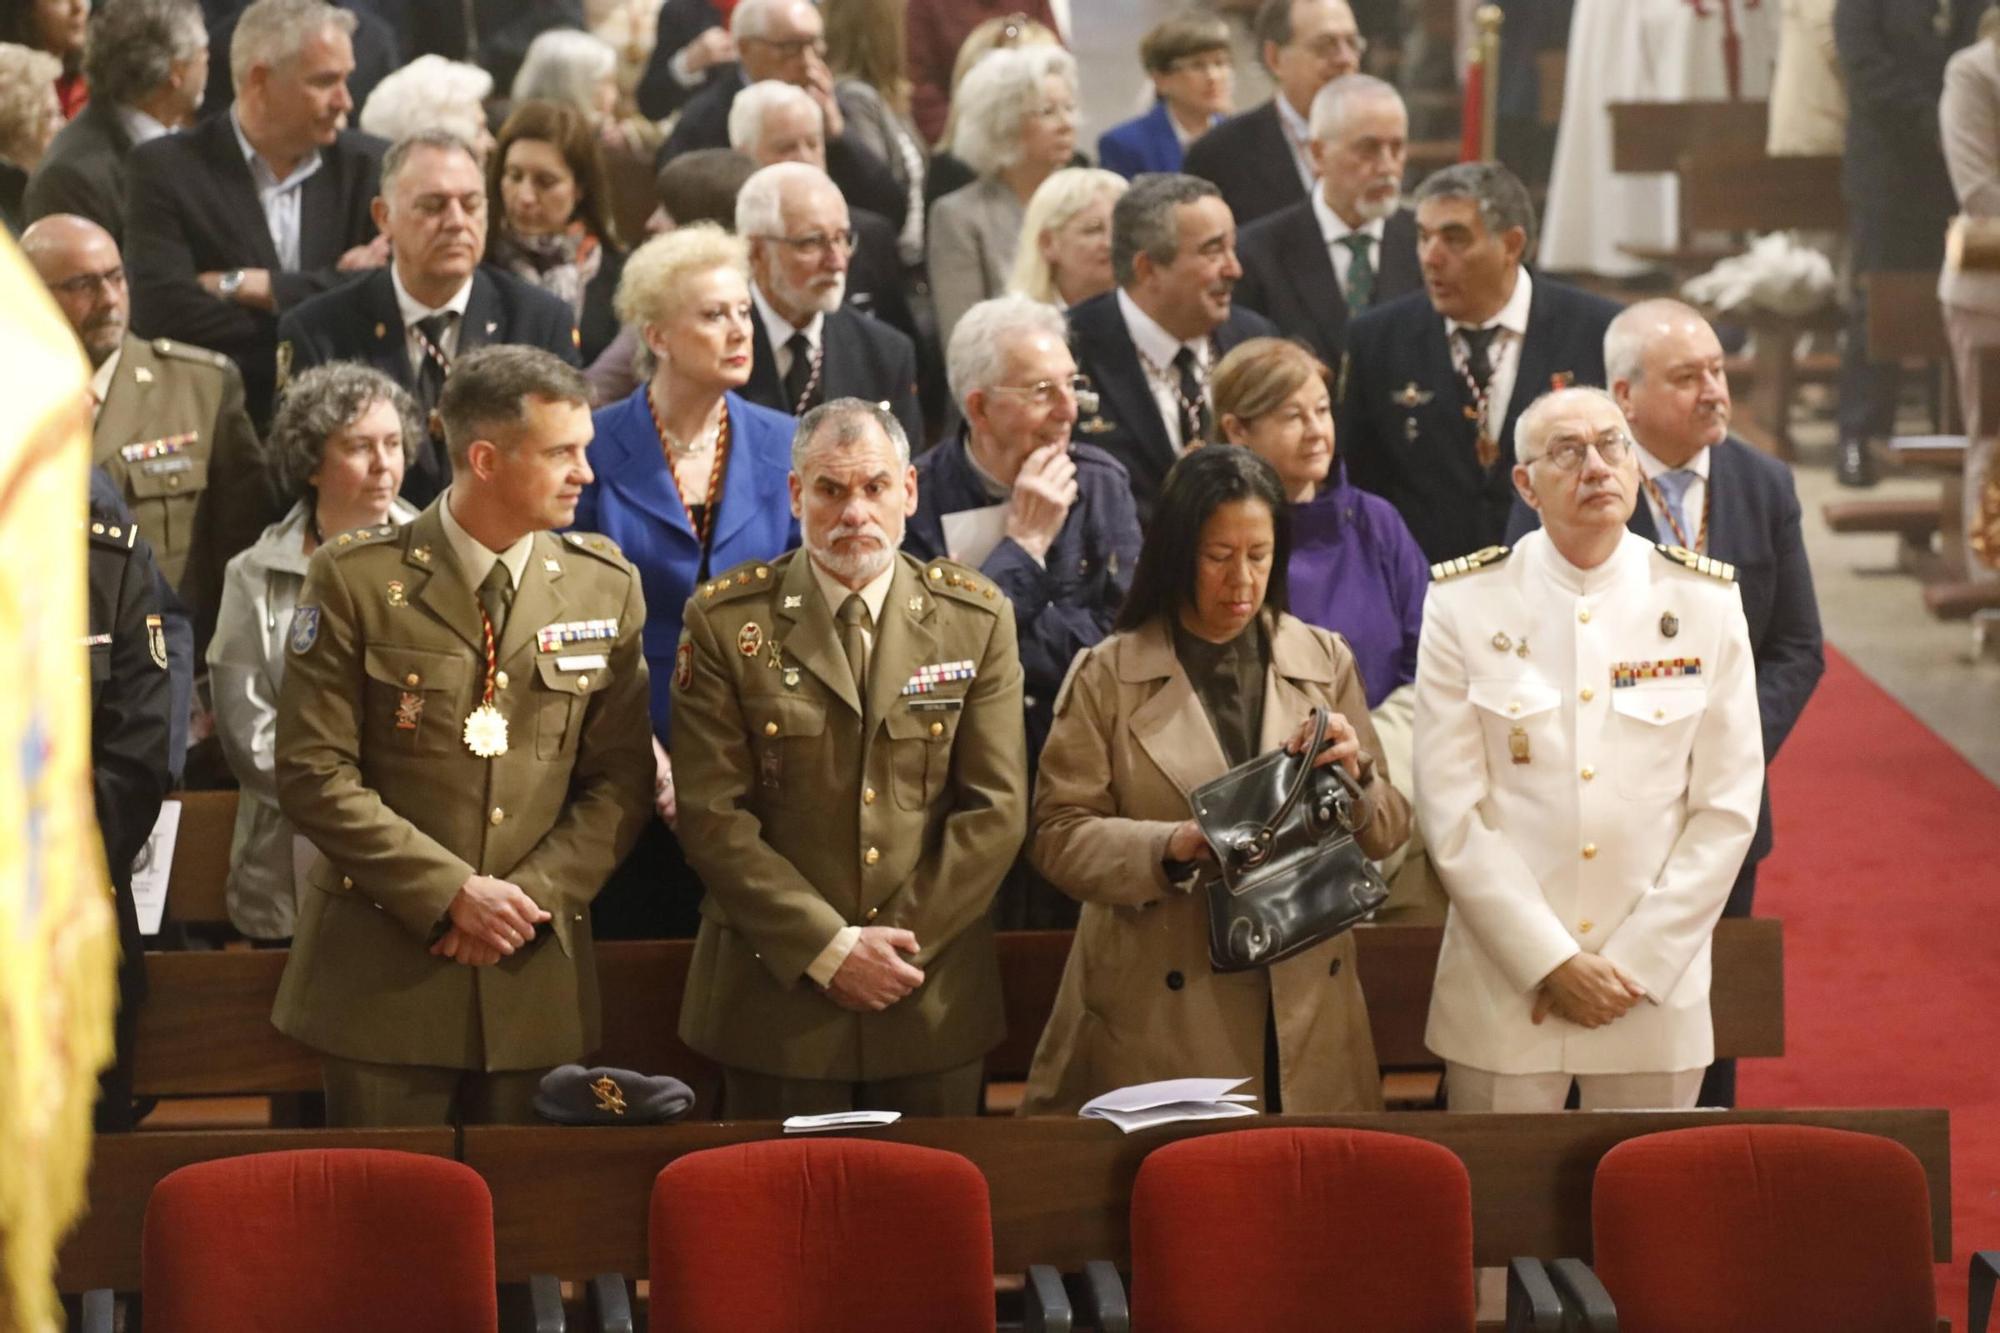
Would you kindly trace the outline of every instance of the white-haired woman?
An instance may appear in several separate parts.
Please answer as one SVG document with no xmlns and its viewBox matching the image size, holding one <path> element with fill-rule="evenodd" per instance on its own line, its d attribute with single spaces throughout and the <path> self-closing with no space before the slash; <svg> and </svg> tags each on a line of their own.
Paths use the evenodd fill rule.
<svg viewBox="0 0 2000 1333">
<path fill-rule="evenodd" d="M 28 180 L 64 121 L 56 85 L 63 66 L 57 56 L 11 43 L 0 43 L 0 220 L 16 235 L 25 225 L 22 206 Z"/>
<path fill-rule="evenodd" d="M 1111 262 L 1111 214 L 1116 201 L 1128 189 L 1127 179 L 1114 172 L 1096 168 L 1066 167 L 1052 174 L 1037 188 L 1026 209 L 1020 233 L 1021 239 L 1009 286 L 1011 291 L 1063 310 L 1111 289 L 1115 282 Z"/>
<path fill-rule="evenodd" d="M 423 437 L 415 401 L 382 372 L 362 365 L 338 362 L 304 371 L 288 384 L 273 421 L 268 449 L 280 477 L 296 501 L 282 519 L 266 528 L 255 544 L 229 561 L 215 631 L 207 651 L 217 728 L 228 764 L 241 785 L 225 900 L 232 924 L 252 940 L 281 941 L 292 935 L 296 906 L 294 831 L 278 808 L 274 771 L 277 707 L 290 623 L 313 551 L 340 533 L 385 522 L 408 522 L 416 512 L 397 498 L 406 466 Z"/>
<path fill-rule="evenodd" d="M 958 91 L 954 153 L 978 174 L 976 181 L 941 198 L 932 207 L 928 229 L 929 267 L 941 341 L 948 343 L 955 322 L 975 303 L 1003 293 L 1011 276 L 1027 204 L 1043 181 L 1070 162 L 1076 146 L 1077 118 L 1076 63 L 1060 47 L 1033 47 L 990 52 L 968 73 Z"/>
<path fill-rule="evenodd" d="M 358 124 L 362 130 L 393 143 L 430 129 L 446 129 L 474 147 L 483 168 L 495 143 L 483 105 L 493 89 L 493 76 L 478 66 L 425 53 L 385 77 L 374 87 L 361 111 Z"/>
</svg>

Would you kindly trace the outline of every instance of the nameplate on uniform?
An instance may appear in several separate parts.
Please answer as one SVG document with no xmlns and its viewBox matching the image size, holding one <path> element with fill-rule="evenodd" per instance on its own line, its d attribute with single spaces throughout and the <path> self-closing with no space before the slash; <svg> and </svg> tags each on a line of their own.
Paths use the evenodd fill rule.
<svg viewBox="0 0 2000 1333">
<path fill-rule="evenodd" d="M 107 646 L 113 642 L 112 634 L 106 633 L 88 635 L 83 640 L 84 645 L 88 647 Z"/>
<path fill-rule="evenodd" d="M 964 701 L 958 698 L 946 698 L 942 699 L 915 699 L 907 705 L 909 712 L 917 713 L 962 711 Z"/>
<path fill-rule="evenodd" d="M 935 691 L 941 684 L 974 679 L 976 675 L 976 663 L 968 659 L 920 666 L 901 689 L 900 694 L 905 696 L 925 694 Z"/>
<path fill-rule="evenodd" d="M 561 656 L 556 659 L 556 668 L 561 671 L 601 670 L 607 666 L 607 659 L 602 653 L 581 655 Z"/>
<path fill-rule="evenodd" d="M 149 476 L 154 476 L 188 472 L 193 469 L 195 460 L 184 455 L 171 455 L 142 461 L 139 465 L 141 471 Z"/>
<path fill-rule="evenodd" d="M 136 463 L 180 453 L 195 443 L 199 437 L 199 431 L 191 431 L 150 441 L 135 442 L 122 447 L 119 451 L 120 458 L 127 463 Z"/>
<path fill-rule="evenodd" d="M 1612 665 L 1613 688 L 1626 688 L 1636 686 L 1640 681 L 1701 676 L 1701 659 L 1695 657 L 1670 659 L 1646 662 L 1619 662 Z"/>
<path fill-rule="evenodd" d="M 618 638 L 618 622 L 616 618 L 553 623 L 537 631 L 537 642 L 540 652 L 555 652 L 566 644 Z"/>
</svg>

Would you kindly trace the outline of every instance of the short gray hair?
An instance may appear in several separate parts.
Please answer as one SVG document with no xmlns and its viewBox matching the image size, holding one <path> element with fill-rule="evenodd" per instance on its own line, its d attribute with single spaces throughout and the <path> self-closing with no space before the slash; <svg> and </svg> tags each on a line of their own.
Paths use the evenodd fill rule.
<svg viewBox="0 0 2000 1333">
<path fill-rule="evenodd" d="M 463 153 L 477 168 L 480 158 L 471 144 L 447 128 L 424 128 L 396 141 L 384 153 L 379 172 L 379 193 L 385 200 L 390 197 L 395 183 L 412 155 L 421 149 Z"/>
<path fill-rule="evenodd" d="M 1059 45 L 994 49 L 971 68 L 951 99 L 958 112 L 951 151 L 979 176 L 990 176 L 1019 160 L 1022 123 L 1042 94 L 1042 85 L 1050 75 L 1063 79 L 1074 94 L 1077 84 L 1076 60 Z"/>
<path fill-rule="evenodd" d="M 732 37 L 739 40 L 746 38 L 762 38 L 770 29 L 772 19 L 777 12 L 799 3 L 816 3 L 816 0 L 740 0 L 731 14 L 729 28 Z"/>
<path fill-rule="evenodd" d="M 275 66 L 300 54 L 307 42 L 331 28 L 351 37 L 359 23 L 354 14 L 321 0 L 256 0 L 241 13 L 233 33 L 229 53 L 232 85 L 240 92 L 256 65 Z"/>
<path fill-rule="evenodd" d="M 164 84 L 174 63 L 186 60 L 209 44 L 201 7 L 193 0 L 105 0 L 90 18 L 83 68 L 92 94 L 112 104 L 131 103 Z"/>
<path fill-rule="evenodd" d="M 1208 197 L 1220 197 L 1220 190 L 1208 180 L 1180 173 L 1140 173 L 1114 205 L 1112 219 L 1112 260 L 1114 279 L 1120 287 L 1128 287 L 1135 279 L 1135 258 L 1143 252 L 1158 265 L 1170 265 L 1178 254 L 1180 242 L 1175 210 Z"/>
<path fill-rule="evenodd" d="M 1009 294 L 977 302 L 960 318 L 950 337 L 947 353 L 948 382 L 954 401 L 963 407 L 972 391 L 990 388 L 999 382 L 1009 342 L 1015 337 L 1042 333 L 1062 343 L 1067 337 L 1066 321 L 1054 307 L 1023 295 Z"/>
<path fill-rule="evenodd" d="M 527 399 L 534 398 L 589 406 L 589 388 L 581 372 L 544 349 L 522 344 L 493 344 L 476 349 L 456 359 L 436 409 L 442 419 L 450 456 L 455 464 L 464 462 L 471 442 L 482 438 L 501 443 L 496 436 L 525 422 Z"/>
<path fill-rule="evenodd" d="M 351 425 L 378 403 L 387 402 L 396 411 L 401 427 L 404 464 L 413 460 L 425 436 L 426 424 L 413 397 L 381 371 L 358 363 L 337 361 L 306 370 L 287 382 L 279 399 L 272 424 L 267 449 L 283 493 L 295 499 L 306 499 L 314 490 L 307 478 L 324 462 L 326 446 L 335 433 Z"/>
<path fill-rule="evenodd" d="M 1525 464 L 1539 459 L 1551 418 L 1579 397 L 1594 399 L 1609 405 L 1617 416 L 1621 426 L 1629 432 L 1629 424 L 1615 398 L 1605 389 L 1593 386 L 1574 385 L 1542 394 L 1527 407 L 1516 421 L 1514 436 L 1516 462 Z"/>
<path fill-rule="evenodd" d="M 734 221 L 736 234 L 747 241 L 779 235 L 783 229 L 782 206 L 787 189 L 818 185 L 838 191 L 827 174 L 819 168 L 808 163 L 785 161 L 760 168 L 747 179 L 737 195 Z"/>
<path fill-rule="evenodd" d="M 1393 100 L 1399 108 L 1404 106 L 1402 96 L 1394 85 L 1371 75 L 1357 72 L 1341 76 L 1324 85 L 1315 96 L 1311 105 L 1309 121 L 1311 139 L 1318 141 L 1332 141 L 1339 137 L 1350 109 L 1357 102 L 1375 100 Z"/>
<path fill-rule="evenodd" d="M 1426 178 L 1414 193 L 1414 200 L 1418 205 L 1431 198 L 1469 198 L 1476 201 L 1482 221 L 1488 231 L 1496 236 L 1512 228 L 1520 228 L 1525 236 L 1524 254 L 1532 253 L 1535 241 L 1535 214 L 1528 192 L 1519 179 L 1502 164 L 1486 162 L 1466 162 L 1443 168 Z"/>
<path fill-rule="evenodd" d="M 795 430 L 791 451 L 792 472 L 804 478 L 806 461 L 817 451 L 849 448 L 864 440 L 866 426 L 873 423 L 891 440 L 899 467 L 908 467 L 911 455 L 908 437 L 900 422 L 886 404 L 848 397 L 828 401 L 808 411 L 799 421 Z"/>
<path fill-rule="evenodd" d="M 730 148 L 753 154 L 755 145 L 761 136 L 764 119 L 769 112 L 788 105 L 798 106 L 818 116 L 824 134 L 824 118 L 818 103 L 802 89 L 781 80 L 765 79 L 752 84 L 739 92 L 730 107 L 727 123 Z"/>
<path fill-rule="evenodd" d="M 1642 378 L 1644 355 L 1652 331 L 1663 320 L 1684 319 L 1706 324 L 1705 318 L 1691 306 L 1671 298 L 1660 297 L 1641 300 L 1627 307 L 1611 320 L 1604 335 L 1603 354 L 1607 382 L 1625 381 L 1636 384 Z"/>
<path fill-rule="evenodd" d="M 547 100 L 571 105 L 592 119 L 596 116 L 595 91 L 602 80 L 616 73 L 617 52 L 609 43 L 589 32 L 567 28 L 551 28 L 539 34 L 530 43 L 511 87 L 511 101 L 517 105 L 528 100 Z"/>
<path fill-rule="evenodd" d="M 433 129 L 446 130 L 471 145 L 487 127 L 484 102 L 493 88 L 492 76 L 481 67 L 426 53 L 384 77 L 370 93 L 357 121 L 361 130 L 393 142 Z"/>
</svg>

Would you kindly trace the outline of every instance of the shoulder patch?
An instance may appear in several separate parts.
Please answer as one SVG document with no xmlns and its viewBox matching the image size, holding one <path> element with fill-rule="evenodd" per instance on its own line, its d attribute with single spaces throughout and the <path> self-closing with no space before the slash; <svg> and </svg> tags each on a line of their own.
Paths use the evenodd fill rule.
<svg viewBox="0 0 2000 1333">
<path fill-rule="evenodd" d="M 326 545 L 335 551 L 337 557 L 354 550 L 374 545 L 395 535 L 399 530 L 397 524 L 385 523 L 379 525 L 351 530 L 333 537 Z"/>
<path fill-rule="evenodd" d="M 113 523 L 93 519 L 87 523 L 90 540 L 95 545 L 115 549 L 128 550 L 134 547 L 139 534 L 137 524 Z"/>
<path fill-rule="evenodd" d="M 1429 569 L 1433 582 L 1440 582 L 1481 569 L 1496 566 L 1505 560 L 1511 552 L 1511 547 L 1495 545 L 1486 547 L 1467 555 L 1432 564 Z"/>
<path fill-rule="evenodd" d="M 705 605 L 751 594 L 752 590 L 765 591 L 773 586 L 774 571 L 771 563 L 764 561 L 750 561 L 738 565 L 697 586 L 695 591 Z"/>
<path fill-rule="evenodd" d="M 927 563 L 923 571 L 924 582 L 934 595 L 951 595 L 962 601 L 997 611 L 1002 595 L 991 581 L 970 568 L 947 559 L 938 559 Z"/>
<path fill-rule="evenodd" d="M 1656 550 L 1670 562 L 1726 583 L 1734 582 L 1737 570 L 1733 564 L 1699 554 L 1684 547 L 1656 544 Z"/>
<path fill-rule="evenodd" d="M 629 572 L 632 566 L 614 540 L 599 534 L 572 531 L 562 534 L 562 539 L 566 546 L 576 552 L 591 555 L 615 567 Z"/>
<path fill-rule="evenodd" d="M 316 642 L 320 617 L 320 608 L 316 606 L 297 606 L 294 611 L 288 635 L 288 647 L 293 654 L 303 654 L 311 650 Z"/>
</svg>

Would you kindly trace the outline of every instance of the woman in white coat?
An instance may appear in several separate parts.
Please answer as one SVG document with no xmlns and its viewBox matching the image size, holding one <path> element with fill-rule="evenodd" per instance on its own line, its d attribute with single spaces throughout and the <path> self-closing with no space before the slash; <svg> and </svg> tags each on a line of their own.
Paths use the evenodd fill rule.
<svg viewBox="0 0 2000 1333">
<path fill-rule="evenodd" d="M 353 529 L 412 519 L 416 512 L 397 498 L 405 468 L 422 438 L 416 405 L 406 392 L 378 370 L 351 363 L 335 363 L 305 372 L 285 387 L 267 445 L 278 475 L 296 501 L 287 513 L 228 563 L 216 629 L 207 652 L 218 731 L 230 768 L 241 785 L 226 898 L 231 924 L 254 941 L 282 942 L 292 935 L 296 898 L 297 835 L 279 810 L 273 779 L 278 697 L 290 624 L 311 555 L 321 544 Z"/>
</svg>

